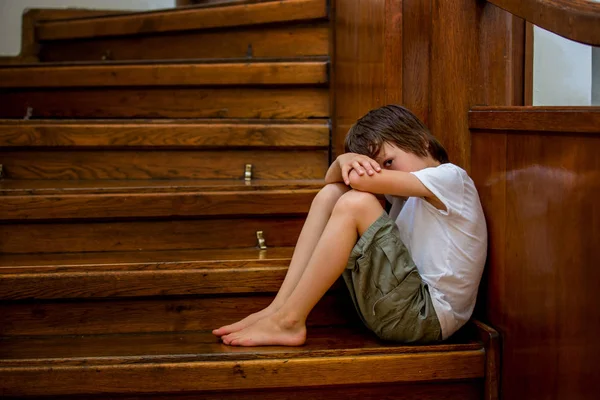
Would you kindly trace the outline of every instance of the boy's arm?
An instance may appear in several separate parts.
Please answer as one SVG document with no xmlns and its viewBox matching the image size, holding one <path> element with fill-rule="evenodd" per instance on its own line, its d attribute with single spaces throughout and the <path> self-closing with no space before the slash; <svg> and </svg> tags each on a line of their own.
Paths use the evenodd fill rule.
<svg viewBox="0 0 600 400">
<path fill-rule="evenodd" d="M 350 182 L 350 186 L 354 189 L 375 194 L 387 194 L 399 197 L 422 197 L 436 208 L 447 211 L 443 203 L 414 175 L 407 172 L 391 170 L 384 170 L 371 176 L 365 175 L 360 175 L 354 171 L 351 171 L 349 176 Z"/>
</svg>

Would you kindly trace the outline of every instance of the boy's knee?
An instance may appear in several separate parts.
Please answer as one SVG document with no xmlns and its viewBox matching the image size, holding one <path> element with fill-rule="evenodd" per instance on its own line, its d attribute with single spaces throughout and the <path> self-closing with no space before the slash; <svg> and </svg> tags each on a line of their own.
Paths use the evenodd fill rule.
<svg viewBox="0 0 600 400">
<path fill-rule="evenodd" d="M 336 210 L 345 213 L 349 213 L 352 215 L 356 215 L 359 213 L 370 210 L 374 208 L 381 209 L 381 205 L 377 199 L 376 196 L 371 193 L 354 190 L 350 190 L 341 197 L 336 204 L 334 211 Z"/>
<path fill-rule="evenodd" d="M 341 198 L 343 194 L 347 192 L 351 189 L 349 187 L 341 183 L 331 183 L 324 186 L 315 197 L 313 200 L 313 204 L 318 203 L 325 203 L 333 205 Z"/>
</svg>

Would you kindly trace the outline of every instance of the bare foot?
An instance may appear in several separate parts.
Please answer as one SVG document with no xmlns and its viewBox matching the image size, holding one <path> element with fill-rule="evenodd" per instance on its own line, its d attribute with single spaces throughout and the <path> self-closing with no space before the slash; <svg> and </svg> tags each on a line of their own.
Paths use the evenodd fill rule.
<svg viewBox="0 0 600 400">
<path fill-rule="evenodd" d="M 259 320 L 268 316 L 276 312 L 277 311 L 276 307 L 270 305 L 262 310 L 258 312 L 254 313 L 235 323 L 221 327 L 212 331 L 213 334 L 220 337 L 226 335 L 239 331 L 253 324 Z"/>
<path fill-rule="evenodd" d="M 279 314 L 275 313 L 256 322 L 252 325 L 242 330 L 222 337 L 223 343 L 234 346 L 258 346 L 271 345 L 300 346 L 304 344 L 306 340 L 306 327 L 304 322 L 287 320 Z"/>
</svg>

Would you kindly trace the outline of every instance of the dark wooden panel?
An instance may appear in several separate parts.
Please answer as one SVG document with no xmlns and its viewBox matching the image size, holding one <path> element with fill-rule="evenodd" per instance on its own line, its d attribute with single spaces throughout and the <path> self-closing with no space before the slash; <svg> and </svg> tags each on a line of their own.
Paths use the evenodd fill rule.
<svg viewBox="0 0 600 400">
<path fill-rule="evenodd" d="M 181 9 L 127 14 L 101 18 L 90 18 L 76 19 L 69 21 L 57 21 L 40 24 L 37 31 L 40 40 L 49 40 L 92 37 L 113 36 L 154 32 L 161 32 L 253 25 L 275 22 L 283 22 L 326 18 L 328 14 L 326 0 L 285 0 L 287 1 L 255 2 L 247 4 L 234 4 L 214 7 Z"/>
<path fill-rule="evenodd" d="M 432 6 L 430 1 L 412 0 L 403 0 L 402 9 L 402 51 L 403 67 L 402 104 L 409 109 L 427 125 L 429 121 L 430 71 L 430 48 L 431 44 Z"/>
<path fill-rule="evenodd" d="M 253 164 L 252 175 L 254 179 L 319 179 L 326 175 L 328 157 L 326 151 L 319 150 L 307 151 L 283 151 L 269 150 L 253 151 L 249 150 L 229 151 L 134 151 L 130 150 L 116 151 L 105 151 L 95 150 L 71 152 L 67 151 L 17 150 L 0 152 L 0 159 L 4 167 L 5 178 L 16 179 L 203 179 L 243 179 L 246 164 Z"/>
<path fill-rule="evenodd" d="M 550 1 L 532 0 L 488 0 L 492 3 L 540 27 L 565 37 L 569 39 L 594 46 L 600 46 L 600 6 L 589 0 L 554 0 Z"/>
<path fill-rule="evenodd" d="M 329 28 L 326 22 L 312 25 L 293 25 L 212 31 L 176 32 L 158 35 L 92 39 L 86 40 L 43 42 L 40 49 L 40 59 L 45 62 L 52 61 L 147 60 L 175 59 L 244 58 L 285 58 L 328 55 Z"/>
<path fill-rule="evenodd" d="M 471 106 L 484 104 L 491 105 L 512 105 L 519 96 L 514 94 L 516 89 L 522 94 L 522 88 L 517 88 L 515 84 L 522 75 L 523 61 L 522 54 L 513 47 L 523 43 L 523 32 L 510 14 L 486 2 L 475 2 L 468 0 L 449 1 L 433 0 L 430 83 L 431 90 L 429 124 L 433 134 L 438 137 L 447 150 L 451 161 L 469 170 L 470 164 L 470 136 L 468 126 L 467 114 Z"/>
<path fill-rule="evenodd" d="M 374 1 L 338 0 L 336 4 L 336 18 L 335 27 L 336 31 L 335 78 L 335 93 L 336 97 L 335 124 L 332 141 L 334 156 L 343 153 L 344 138 L 350 126 L 371 109 L 391 103 L 400 103 L 402 99 L 402 36 L 401 32 L 402 20 L 402 0 L 378 0 Z"/>
<path fill-rule="evenodd" d="M 469 113 L 469 126 L 473 129 L 497 130 L 504 131 L 535 131 L 574 133 L 600 133 L 600 107 L 537 107 L 474 107 Z"/>
<path fill-rule="evenodd" d="M 274 297 L 274 293 L 249 296 L 229 297 L 218 296 L 210 297 L 124 299 L 118 300 L 86 300 L 80 299 L 39 303 L 25 303 L 13 304 L 6 302 L 0 303 L 0 334 L 6 336 L 39 335 L 71 335 L 166 332 L 201 331 L 211 330 L 239 320 L 268 306 Z M 308 321 L 308 326 L 328 326 L 348 324 L 357 326 L 361 324 L 349 297 L 345 292 L 336 292 L 324 296 L 310 314 Z"/>
<path fill-rule="evenodd" d="M 281 247 L 295 245 L 306 216 L 291 217 L 228 219 L 212 219 L 198 220 L 194 219 L 162 221 L 110 222 L 61 223 L 0 224 L 0 253 L 45 253 L 113 251 L 162 250 L 249 247 L 257 246 L 256 231 L 263 231 L 267 246 Z"/>
<path fill-rule="evenodd" d="M 483 351 L 472 351 L 410 354 L 343 357 L 316 357 L 264 360 L 147 364 L 134 365 L 54 368 L 49 367 L 11 368 L 2 372 L 5 396 L 56 394 L 114 393 L 117 387 L 119 393 L 156 393 L 176 391 L 245 389 L 350 384 L 440 381 L 479 378 L 484 374 Z"/>
<path fill-rule="evenodd" d="M 307 190 L 249 191 L 161 193 L 150 194 L 146 193 L 53 195 L 23 196 L 7 196 L 2 198 L 2 206 L 0 213 L 0 220 L 78 219 L 93 218 L 148 217 L 198 216 L 255 215 L 267 215 L 307 213 L 318 190 L 310 189 Z"/>
<path fill-rule="evenodd" d="M 325 398 L 334 400 L 338 399 L 351 400 L 389 400 L 393 399 L 412 400 L 472 400 L 481 399 L 481 380 L 466 380 L 468 381 L 441 383 L 386 384 L 356 385 L 338 385 L 327 387 L 308 388 L 300 387 L 289 389 L 249 390 L 196 392 L 192 394 L 171 393 L 160 395 L 145 394 L 140 396 L 123 396 L 111 395 L 110 399 L 119 400 L 224 400 L 253 400 L 257 399 L 270 400 L 320 400 Z M 69 396 L 68 400 L 88 400 L 98 398 L 88 395 L 82 396 Z M 47 400 L 58 400 L 58 398 L 51 397 Z M 63 395 L 60 400 L 66 399 Z"/>
<path fill-rule="evenodd" d="M 308 61 L 246 62 L 212 63 L 149 64 L 109 65 L 71 65 L 49 66 L 42 64 L 32 66 L 4 67 L 0 68 L 0 88 L 28 88 L 117 87 L 155 86 L 183 86 L 206 85 L 216 86 L 247 85 L 318 85 L 327 83 L 327 61 Z"/>
<path fill-rule="evenodd" d="M 597 339 L 600 328 L 600 315 L 595 294 L 600 276 L 600 255 L 597 244 L 600 240 L 600 211 L 597 200 L 600 195 L 600 160 L 597 155 L 600 137 L 596 135 L 562 132 L 488 131 L 481 129 L 473 134 L 473 177 L 478 187 L 488 221 L 490 244 L 487 272 L 486 309 L 489 320 L 501 333 L 503 340 L 502 392 L 505 399 L 591 399 L 600 392 L 600 371 L 597 361 L 600 350 Z M 530 124 L 525 116 L 523 125 Z M 542 129 L 547 125 L 539 125 L 536 129 Z"/>
<path fill-rule="evenodd" d="M 5 179 L 0 181 L 0 196 L 17 195 L 15 196 L 30 195 L 112 193 L 169 193 L 195 191 L 211 192 L 220 191 L 238 191 L 318 189 L 324 186 L 323 179 L 311 180 L 255 180 L 248 182 L 240 179 L 230 180 L 15 180 Z"/>
<path fill-rule="evenodd" d="M 252 147 L 299 147 L 303 146 L 316 147 L 329 147 L 329 127 L 327 121 L 300 120 L 296 121 L 275 121 L 268 123 L 258 120 L 208 120 L 183 121 L 163 120 L 91 121 L 87 122 L 75 121 L 22 121 L 0 120 L 0 147 L 17 147 L 21 146 L 46 147 L 76 147 L 118 146 L 137 147 L 149 146 L 156 147 L 211 147 L 222 146 L 233 147 L 237 146 Z"/>
<path fill-rule="evenodd" d="M 256 89 L 252 88 L 164 88 L 160 89 L 137 89 L 70 90 L 22 91 L 0 91 L 1 117 L 22 118 L 28 115 L 28 107 L 32 118 L 226 118 L 324 118 L 329 117 L 329 98 L 328 89 L 305 88 Z"/>
</svg>

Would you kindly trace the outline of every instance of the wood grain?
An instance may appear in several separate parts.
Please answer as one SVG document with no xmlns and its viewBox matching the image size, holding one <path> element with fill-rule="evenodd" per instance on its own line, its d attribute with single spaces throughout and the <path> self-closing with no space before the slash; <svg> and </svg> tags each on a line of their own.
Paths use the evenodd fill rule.
<svg viewBox="0 0 600 400">
<path fill-rule="evenodd" d="M 306 190 L 248 191 L 155 193 L 150 194 L 146 193 L 54 195 L 22 196 L 6 196 L 2 198 L 3 205 L 0 211 L 0 220 L 46 220 L 64 219 L 158 217 L 203 216 L 250 215 L 307 214 L 318 189 L 306 189 Z"/>
<path fill-rule="evenodd" d="M 65 40 L 40 42 L 39 58 L 44 62 L 61 61 L 101 61 L 155 60 L 178 59 L 277 58 L 291 58 L 311 56 L 325 56 L 329 54 L 328 47 L 330 31 L 327 22 L 308 24 L 287 24 L 283 26 L 249 27 L 215 31 L 174 32 L 167 34 L 82 39 L 71 41 Z"/>
<path fill-rule="evenodd" d="M 110 88 L 99 90 L 88 89 L 34 90 L 19 91 L 15 90 L 0 91 L 1 117 L 22 119 L 30 109 L 32 118 L 184 118 L 273 118 L 286 119 L 325 118 L 329 116 L 329 94 L 327 88 L 298 88 L 270 88 L 266 89 L 248 88 L 206 88 L 114 89 Z"/>
<path fill-rule="evenodd" d="M 600 372 L 595 359 L 600 352 L 596 339 L 600 318 L 594 294 L 599 276 L 597 267 L 600 257 L 596 244 L 600 240 L 597 199 L 600 194 L 600 165 L 596 150 L 600 144 L 600 135 L 586 131 L 593 130 L 585 119 L 571 127 L 568 123 L 571 115 L 559 109 L 555 114 L 547 108 L 537 124 L 533 123 L 531 109 L 506 110 L 513 118 L 489 118 L 490 128 L 485 130 L 483 120 L 477 122 L 478 129 L 473 131 L 474 179 L 478 187 L 488 222 L 490 243 L 487 272 L 486 317 L 502 333 L 502 394 L 506 398 L 551 399 L 584 399 L 592 397 L 600 390 Z M 561 127 L 568 128 L 563 132 L 543 132 Z M 505 132 L 498 129 L 508 122 Z M 543 113 L 534 113 L 536 120 Z"/>
<path fill-rule="evenodd" d="M 275 121 L 268 123 L 258 120 L 209 120 L 131 120 L 121 121 L 117 120 L 89 121 L 22 121 L 0 120 L 0 147 L 20 147 L 24 146 L 41 147 L 104 147 L 113 146 L 136 147 L 213 147 L 221 146 L 234 147 L 238 146 L 245 147 L 327 147 L 329 142 L 329 127 L 326 121 L 303 120 L 293 121 Z"/>
<path fill-rule="evenodd" d="M 104 334 L 201 331 L 208 331 L 239 320 L 268 306 L 276 293 L 262 294 L 232 297 L 216 296 L 161 297 L 111 300 L 97 299 L 69 299 L 39 302 L 0 303 L 0 334 L 4 336 L 59 335 L 87 335 Z M 310 313 L 307 326 L 330 326 L 345 325 L 360 326 L 361 323 L 347 293 L 338 291 L 324 296 Z"/>
<path fill-rule="evenodd" d="M 571 40 L 594 46 L 600 46 L 600 6 L 593 1 L 585 0 L 553 0 L 549 1 L 539 0 L 488 0 L 493 4 L 506 10 L 511 13 L 520 17 L 533 24 Z"/>
<path fill-rule="evenodd" d="M 266 61 L 256 62 L 247 62 L 217 63 L 198 63 L 130 65 L 82 65 L 48 66 L 41 64 L 34 66 L 0 67 L 0 88 L 54 88 L 91 87 L 182 86 L 205 85 L 217 86 L 226 85 L 318 85 L 327 83 L 327 61 L 270 62 Z"/>
<path fill-rule="evenodd" d="M 122 366 L 70 367 L 15 367 L 6 369 L 2 372 L 5 395 L 17 395 L 111 393 L 118 387 L 121 393 L 150 393 L 175 391 L 240 389 L 351 384 L 382 382 L 401 382 L 438 381 L 480 378 L 483 374 L 483 351 L 464 351 L 460 352 L 343 357 L 314 357 L 303 359 L 228 361 L 126 365 Z M 33 386 L 26 382 L 37 382 Z M 140 375 L 145 376 L 144 380 L 139 379 Z M 311 379 L 298 379 L 305 376 Z"/>
<path fill-rule="evenodd" d="M 178 9 L 120 15 L 101 18 L 87 18 L 64 21 L 47 22 L 38 26 L 37 34 L 41 40 L 50 40 L 110 36 L 121 36 L 133 34 L 164 32 L 198 29 L 218 28 L 303 20 L 322 19 L 327 18 L 327 4 L 325 0 L 288 0 L 284 1 L 256 2 L 245 4 L 234 4 L 217 7 Z"/>
<path fill-rule="evenodd" d="M 246 164 L 252 164 L 252 179 L 319 179 L 326 175 L 328 157 L 327 152 L 322 150 L 302 151 L 253 150 L 189 151 L 182 150 L 164 151 L 143 151 L 139 150 L 105 151 L 100 150 L 70 151 L 15 150 L 0 152 L 5 177 L 11 179 L 193 179 L 243 179 Z"/>
<path fill-rule="evenodd" d="M 125 251 L 227 248 L 253 247 L 257 246 L 256 232 L 263 230 L 267 246 L 282 247 L 295 245 L 306 216 L 276 216 L 278 217 L 211 219 L 158 220 L 117 222 L 49 223 L 44 222 L 24 224 L 0 223 L 0 253 L 49 253 L 72 252 Z"/>
</svg>

